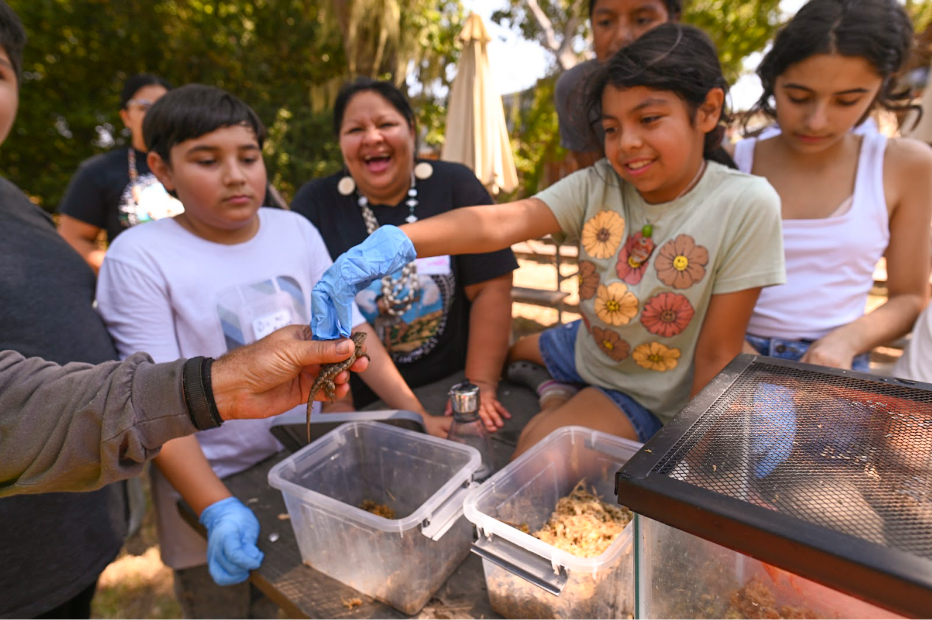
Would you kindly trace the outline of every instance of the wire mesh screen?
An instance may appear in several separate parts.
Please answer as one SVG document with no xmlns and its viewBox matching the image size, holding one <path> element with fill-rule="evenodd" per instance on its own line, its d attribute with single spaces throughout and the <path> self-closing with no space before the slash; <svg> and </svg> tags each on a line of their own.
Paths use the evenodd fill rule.
<svg viewBox="0 0 932 620">
<path fill-rule="evenodd" d="M 703 413 L 652 471 L 706 490 L 743 501 L 868 541 L 932 560 L 932 392 L 846 376 L 828 375 L 799 368 L 755 362 L 742 371 L 734 383 Z"/>
</svg>

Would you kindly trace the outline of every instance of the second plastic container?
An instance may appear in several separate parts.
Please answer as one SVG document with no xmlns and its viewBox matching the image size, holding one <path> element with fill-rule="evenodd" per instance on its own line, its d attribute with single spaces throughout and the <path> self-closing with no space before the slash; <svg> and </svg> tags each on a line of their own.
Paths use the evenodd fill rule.
<svg viewBox="0 0 932 620">
<path fill-rule="evenodd" d="M 469 494 L 464 504 L 465 516 L 478 527 L 478 539 L 473 549 L 481 555 L 491 604 L 496 613 L 508 618 L 630 618 L 634 612 L 633 529 L 631 523 L 604 553 L 594 558 L 583 558 L 572 555 L 521 531 L 518 527 L 525 524 L 530 532 L 540 529 L 550 518 L 559 499 L 569 494 L 581 479 L 607 502 L 614 502 L 614 474 L 642 444 L 580 427 L 565 427 L 554 432 Z"/>
</svg>

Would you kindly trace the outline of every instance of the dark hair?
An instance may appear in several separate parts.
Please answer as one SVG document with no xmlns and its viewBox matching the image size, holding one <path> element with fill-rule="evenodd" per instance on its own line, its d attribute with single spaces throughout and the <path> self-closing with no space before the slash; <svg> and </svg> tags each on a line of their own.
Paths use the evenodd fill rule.
<svg viewBox="0 0 932 620">
<path fill-rule="evenodd" d="M 776 116 L 772 101 L 776 79 L 791 66 L 818 54 L 837 54 L 843 56 L 864 58 L 884 80 L 875 102 L 887 109 L 898 110 L 919 107 L 900 102 L 910 99 L 908 89 L 899 90 L 893 78 L 908 58 L 913 40 L 913 28 L 908 16 L 895 0 L 811 0 L 778 32 L 771 49 L 763 59 L 757 70 L 764 92 L 745 117 L 745 123 L 758 111 L 772 118 Z"/>
<path fill-rule="evenodd" d="M 682 14 L 683 4 L 684 0 L 664 0 L 664 3 L 671 18 L 677 18 Z M 599 0 L 589 0 L 589 17 L 591 21 L 595 6 Z"/>
<path fill-rule="evenodd" d="M 23 53 L 27 38 L 25 30 L 19 17 L 4 1 L 0 0 L 0 44 L 6 52 L 12 65 L 18 85 L 21 81 Z"/>
<path fill-rule="evenodd" d="M 158 154 L 164 161 L 169 162 L 170 150 L 175 145 L 204 135 L 220 128 L 240 125 L 253 129 L 261 149 L 266 136 L 265 128 L 254 111 L 240 99 L 221 89 L 199 84 L 188 84 L 171 91 L 156 101 L 148 111 L 143 122 L 143 137 L 148 149 Z"/>
<path fill-rule="evenodd" d="M 163 87 L 167 90 L 171 90 L 171 86 L 167 81 L 162 78 L 152 74 L 138 74 L 128 78 L 124 83 L 121 93 L 121 109 L 126 109 L 129 102 L 139 90 L 147 86 L 154 85 L 159 85 Z"/>
<path fill-rule="evenodd" d="M 671 22 L 653 28 L 631 44 L 616 52 L 596 74 L 590 84 L 588 106 L 591 119 L 601 119 L 602 94 L 607 86 L 624 89 L 641 86 L 658 91 L 674 92 L 686 105 L 692 118 L 705 101 L 709 92 L 717 88 L 723 91 L 727 100 L 728 84 L 724 77 L 714 44 L 704 32 L 695 27 Z M 705 135 L 704 157 L 736 169 L 734 162 L 721 146 L 730 118 L 726 102 L 722 108 L 716 127 Z"/>
<path fill-rule="evenodd" d="M 353 97 L 362 92 L 373 92 L 381 96 L 391 104 L 405 119 L 410 128 L 416 131 L 416 121 L 414 112 L 403 92 L 390 82 L 380 81 L 365 77 L 359 77 L 355 81 L 345 84 L 341 89 L 335 101 L 333 111 L 333 127 L 334 135 L 339 137 L 341 127 L 346 109 Z"/>
</svg>

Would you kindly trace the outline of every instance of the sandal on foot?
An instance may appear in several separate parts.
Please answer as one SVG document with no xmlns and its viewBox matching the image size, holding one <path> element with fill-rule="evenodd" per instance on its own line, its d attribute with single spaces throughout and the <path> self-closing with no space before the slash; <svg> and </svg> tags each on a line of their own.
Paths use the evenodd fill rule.
<svg viewBox="0 0 932 620">
<path fill-rule="evenodd" d="M 538 388 L 542 383 L 553 379 L 545 367 L 529 361 L 520 360 L 512 363 L 507 367 L 505 375 L 508 380 L 514 383 L 528 387 L 536 392 Z"/>
</svg>

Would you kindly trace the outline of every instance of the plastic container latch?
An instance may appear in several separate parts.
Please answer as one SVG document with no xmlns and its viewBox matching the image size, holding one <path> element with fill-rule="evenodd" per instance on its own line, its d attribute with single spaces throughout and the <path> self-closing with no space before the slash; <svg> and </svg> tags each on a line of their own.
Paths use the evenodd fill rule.
<svg viewBox="0 0 932 620">
<path fill-rule="evenodd" d="M 443 536 L 463 513 L 463 503 L 465 496 L 470 490 L 479 485 L 468 483 L 455 491 L 431 516 L 421 527 L 421 534 L 435 541 L 440 540 Z"/>
</svg>

